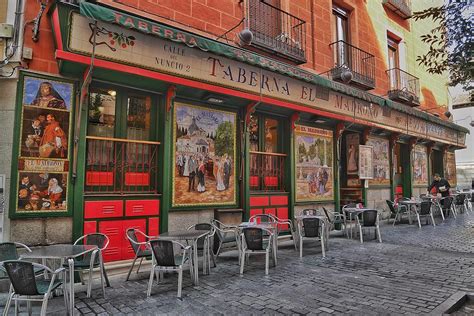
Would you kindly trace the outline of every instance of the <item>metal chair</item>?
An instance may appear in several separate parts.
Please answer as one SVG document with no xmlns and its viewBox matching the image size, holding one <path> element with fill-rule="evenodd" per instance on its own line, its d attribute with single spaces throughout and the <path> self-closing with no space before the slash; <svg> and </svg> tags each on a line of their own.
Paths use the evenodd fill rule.
<svg viewBox="0 0 474 316">
<path fill-rule="evenodd" d="M 183 266 L 187 263 L 189 264 L 191 279 L 193 278 L 193 266 L 190 261 L 191 246 L 186 246 L 176 241 L 174 241 L 155 239 L 157 240 L 150 240 L 149 242 L 152 253 L 153 261 L 152 270 L 151 268 L 147 292 L 147 297 L 151 296 L 151 291 L 154 277 L 156 273 L 157 282 L 159 282 L 160 277 L 160 272 L 178 272 L 178 290 L 177 297 L 181 299 L 182 291 L 182 282 Z M 175 253 L 174 245 L 178 247 L 180 251 Z"/>
<path fill-rule="evenodd" d="M 295 250 L 297 250 L 297 235 L 294 229 L 293 222 L 289 219 L 281 219 L 274 215 L 270 214 L 268 215 L 272 217 L 273 217 L 276 222 L 277 228 L 277 234 L 276 238 L 277 240 L 277 236 L 280 234 L 281 228 L 281 226 L 285 226 L 287 225 L 290 231 L 294 244 Z"/>
<path fill-rule="evenodd" d="M 358 204 L 354 203 L 348 203 L 350 204 L 343 205 L 341 214 L 342 214 L 344 222 L 345 231 L 347 238 L 351 237 L 352 239 L 352 230 L 354 225 L 356 225 L 356 218 L 352 218 L 350 213 L 345 209 L 350 208 L 356 208 Z M 350 230 L 350 236 L 349 233 L 349 228 Z"/>
<path fill-rule="evenodd" d="M 31 314 L 31 301 L 41 301 L 42 305 L 40 315 L 42 316 L 46 315 L 48 301 L 51 296 L 52 292 L 63 284 L 61 280 L 59 280 L 58 275 L 62 274 L 64 280 L 66 280 L 65 268 L 60 268 L 54 271 L 43 265 L 26 261 L 16 260 L 9 261 L 4 261 L 3 266 L 10 280 L 11 284 L 5 308 L 3 312 L 3 316 L 7 316 L 12 301 L 15 301 L 15 315 L 18 315 L 18 301 L 27 301 L 28 310 L 28 314 Z M 41 280 L 36 278 L 35 270 L 44 270 L 51 274 L 51 279 L 45 279 Z M 67 289 L 64 289 L 64 300 L 66 308 L 68 307 Z"/>
<path fill-rule="evenodd" d="M 376 210 L 368 210 L 363 212 L 362 212 L 360 217 L 360 219 L 358 215 L 356 218 L 357 220 L 357 224 L 359 228 L 360 238 L 361 243 L 363 243 L 363 231 L 365 228 L 369 228 L 373 227 L 375 229 L 376 237 L 381 244 L 382 242 L 379 224 L 379 212 Z"/>
<path fill-rule="evenodd" d="M 240 250 L 238 234 L 238 227 L 236 226 L 227 225 L 215 219 L 211 219 L 211 224 L 215 230 L 216 234 L 214 239 L 214 243 L 213 252 L 216 257 L 218 257 L 222 250 L 224 245 L 234 243 L 237 248 L 240 257 Z"/>
<path fill-rule="evenodd" d="M 299 240 L 300 256 L 301 259 L 303 255 L 303 243 L 305 239 L 318 239 L 321 243 L 322 253 L 323 259 L 325 256 L 325 225 L 323 221 L 318 218 L 303 218 L 299 223 L 298 228 Z"/>
<path fill-rule="evenodd" d="M 151 249 L 149 247 L 148 240 L 155 238 L 157 236 L 149 236 L 144 233 L 138 229 L 134 228 L 129 228 L 126 232 L 127 239 L 128 239 L 135 254 L 133 262 L 127 274 L 126 281 L 128 281 L 134 266 L 137 259 L 140 259 L 139 265 L 136 272 L 138 275 L 143 259 L 150 260 L 152 259 Z M 140 242 L 137 234 L 146 241 Z"/>
<path fill-rule="evenodd" d="M 333 211 L 329 211 L 324 207 L 323 206 L 323 210 L 326 216 L 331 227 L 330 226 L 330 230 L 334 230 L 335 229 L 335 225 L 340 225 L 344 226 L 344 230 L 345 230 L 343 214 L 334 212 Z"/>
<path fill-rule="evenodd" d="M 266 258 L 265 265 L 265 274 L 268 275 L 269 271 L 269 261 L 270 253 L 273 253 L 272 257 L 273 259 L 274 266 L 276 266 L 276 254 L 274 242 L 274 234 L 269 230 L 263 228 L 255 227 L 248 227 L 243 229 L 241 236 L 242 241 L 241 244 L 240 269 L 240 274 L 243 274 L 245 262 L 250 254 L 265 254 Z"/>
<path fill-rule="evenodd" d="M 214 254 L 211 250 L 213 247 L 213 240 L 215 235 L 215 231 L 214 226 L 209 223 L 198 223 L 187 228 L 187 230 L 193 229 L 198 230 L 204 230 L 209 231 L 209 234 L 204 237 L 197 240 L 197 251 L 203 251 L 203 274 L 210 273 L 210 263 L 211 257 L 213 262 L 213 267 L 216 267 L 216 262 Z"/>
<path fill-rule="evenodd" d="M 474 201 L 474 194 L 473 194 L 469 192 L 463 194 L 465 194 L 465 207 L 466 211 L 472 212 L 473 209 L 472 204 Z"/>
<path fill-rule="evenodd" d="M 20 257 L 18 253 L 18 248 L 23 249 L 28 252 L 32 252 L 30 248 L 24 244 L 17 242 L 5 242 L 0 244 L 0 263 L 4 261 L 11 260 L 19 260 Z M 8 278 L 8 276 L 5 270 L 1 264 L 0 266 L 0 280 Z M 35 266 L 34 269 L 36 274 L 43 272 L 44 270 L 40 268 Z"/>
<path fill-rule="evenodd" d="M 422 201 L 419 208 L 416 209 L 416 213 L 418 222 L 419 228 L 421 228 L 421 224 L 420 217 L 429 217 L 431 220 L 433 226 L 436 226 L 435 223 L 433 215 L 432 208 L 433 205 L 431 201 Z"/>
<path fill-rule="evenodd" d="M 258 224 L 263 223 L 270 223 L 275 225 L 277 224 L 274 215 L 270 214 L 255 214 L 249 218 L 249 222 L 254 222 Z"/>
<path fill-rule="evenodd" d="M 458 213 L 464 213 L 465 209 L 466 209 L 465 205 L 466 195 L 461 193 L 457 195 L 456 195 L 454 199 L 454 206 L 457 214 Z"/>
<path fill-rule="evenodd" d="M 105 293 L 104 278 L 107 284 L 107 287 L 111 287 L 104 267 L 102 251 L 106 249 L 109 243 L 109 238 L 105 234 L 99 233 L 90 233 L 92 234 L 87 234 L 79 238 L 75 241 L 74 246 L 80 243 L 86 245 L 94 245 L 98 247 L 98 250 L 91 253 L 83 256 L 78 260 L 74 260 L 74 271 L 83 271 L 88 270 L 89 278 L 88 282 L 87 297 L 90 298 L 91 294 L 92 287 L 92 283 L 93 269 L 98 267 L 100 272 L 102 290 L 105 298 Z M 67 267 L 66 263 L 63 267 Z"/>
<path fill-rule="evenodd" d="M 398 217 L 399 221 L 401 221 L 402 215 L 405 214 L 409 216 L 408 210 L 406 205 L 399 204 L 395 205 L 395 203 L 389 200 L 386 200 L 387 205 L 388 205 L 392 215 L 395 215 L 393 223 L 393 227 L 394 226 Z"/>
<path fill-rule="evenodd" d="M 457 213 L 453 202 L 454 200 L 452 196 L 446 196 L 448 197 L 444 197 L 439 200 L 439 205 L 441 205 L 443 213 L 444 212 L 446 212 L 445 217 L 449 216 L 450 211 L 452 215 L 455 219 L 457 215 Z"/>
</svg>

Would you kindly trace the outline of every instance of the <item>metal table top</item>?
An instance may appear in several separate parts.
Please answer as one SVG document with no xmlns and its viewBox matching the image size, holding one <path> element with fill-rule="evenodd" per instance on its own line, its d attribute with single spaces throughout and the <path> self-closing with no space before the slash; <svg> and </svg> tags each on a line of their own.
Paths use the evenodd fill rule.
<svg viewBox="0 0 474 316">
<path fill-rule="evenodd" d="M 157 239 L 176 240 L 192 240 L 201 238 L 207 235 L 210 232 L 207 230 L 195 230 L 191 229 L 193 230 L 183 230 L 171 231 L 164 233 L 160 234 Z"/>
<path fill-rule="evenodd" d="M 55 245 L 43 246 L 37 247 L 32 249 L 32 252 L 27 252 L 21 255 L 21 259 L 61 259 L 66 258 L 66 259 L 78 257 L 98 249 L 98 247 L 94 245 L 78 245 L 60 244 Z"/>
</svg>

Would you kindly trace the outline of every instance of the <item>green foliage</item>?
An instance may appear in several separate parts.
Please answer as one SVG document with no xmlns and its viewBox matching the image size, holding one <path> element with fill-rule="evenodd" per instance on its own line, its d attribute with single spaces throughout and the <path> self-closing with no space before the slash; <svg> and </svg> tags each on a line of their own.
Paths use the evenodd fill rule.
<svg viewBox="0 0 474 316">
<path fill-rule="evenodd" d="M 228 156 L 233 157 L 234 135 L 233 130 L 233 126 L 231 122 L 224 122 L 219 124 L 216 131 L 215 138 L 215 152 L 217 156 L 222 156 L 225 154 L 230 155 Z"/>
<path fill-rule="evenodd" d="M 446 0 L 444 5 L 436 7 L 431 7 L 422 11 L 414 12 L 413 17 L 416 20 L 431 19 L 434 23 L 435 27 L 426 34 L 421 36 L 421 40 L 430 46 L 428 50 L 425 54 L 417 57 L 418 64 L 425 66 L 428 72 L 434 74 L 440 74 L 446 71 L 449 71 L 450 83 L 452 86 L 460 84 L 467 90 L 473 89 L 472 82 L 472 74 L 474 69 L 472 53 L 474 49 L 472 39 L 472 9 L 469 4 L 471 1 Z"/>
</svg>

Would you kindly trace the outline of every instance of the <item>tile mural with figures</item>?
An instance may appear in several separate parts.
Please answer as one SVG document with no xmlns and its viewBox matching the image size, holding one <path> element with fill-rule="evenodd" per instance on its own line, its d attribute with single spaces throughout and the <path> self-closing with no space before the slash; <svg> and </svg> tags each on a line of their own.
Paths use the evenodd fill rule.
<svg viewBox="0 0 474 316">
<path fill-rule="evenodd" d="M 74 101 L 74 84 L 66 80 L 22 71 L 20 79 L 22 88 L 21 95 L 18 99 L 17 109 L 20 113 L 18 145 L 18 158 L 16 162 L 17 171 L 16 178 L 11 181 L 17 184 L 15 210 L 14 215 L 61 213 L 68 213 L 67 200 L 67 194 L 69 166 L 71 111 Z"/>
<path fill-rule="evenodd" d="M 333 200 L 334 196 L 333 169 L 333 133 L 332 131 L 300 125 L 296 125 L 295 134 L 295 141 L 296 169 L 294 173 L 296 185 L 296 201 L 322 201 Z"/>
<path fill-rule="evenodd" d="M 445 179 L 450 183 L 451 187 L 455 187 L 457 183 L 456 172 L 456 168 L 455 153 L 453 152 L 446 152 L 446 158 L 445 175 Z"/>
<path fill-rule="evenodd" d="M 428 162 L 427 147 L 420 145 L 415 145 L 413 152 L 413 185 L 428 186 L 428 168 L 427 166 Z"/>
<path fill-rule="evenodd" d="M 173 206 L 228 205 L 236 204 L 235 162 L 236 152 L 236 117 L 235 113 L 178 103 L 175 103 L 174 118 L 174 137 L 173 164 L 174 168 L 173 175 L 173 191 L 172 202 Z"/>
</svg>

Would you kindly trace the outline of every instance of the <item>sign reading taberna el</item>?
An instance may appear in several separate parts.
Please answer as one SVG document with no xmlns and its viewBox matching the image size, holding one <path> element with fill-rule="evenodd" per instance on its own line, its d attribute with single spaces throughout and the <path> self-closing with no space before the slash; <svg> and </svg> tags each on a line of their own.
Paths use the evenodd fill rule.
<svg viewBox="0 0 474 316">
<path fill-rule="evenodd" d="M 263 67 L 261 63 L 249 60 L 249 53 L 239 55 L 228 47 L 224 49 L 221 43 L 211 41 L 149 22 L 135 18 L 107 9 L 87 3 L 81 3 L 81 12 L 89 16 L 97 16 L 99 9 L 101 14 L 97 26 L 95 56 L 101 58 L 177 76 L 210 83 L 273 98 L 354 118 L 371 122 L 376 125 L 393 131 L 451 143 L 457 145 L 460 138 L 457 132 L 446 127 L 429 123 L 419 118 L 409 118 L 408 114 L 395 110 L 385 112 L 380 104 L 355 98 L 336 92 L 328 94 L 320 86 L 307 81 L 294 78 L 288 68 L 280 69 L 277 63 L 270 65 L 265 61 L 267 67 Z M 71 26 L 68 46 L 69 50 L 80 54 L 91 55 L 93 46 L 93 37 L 94 21 L 74 12 L 71 17 Z M 212 54 L 208 51 L 220 51 L 221 55 Z M 302 78 L 302 72 L 294 75 Z M 155 35 L 151 41 L 149 34 Z M 275 71 L 266 70 L 275 68 Z"/>
</svg>

